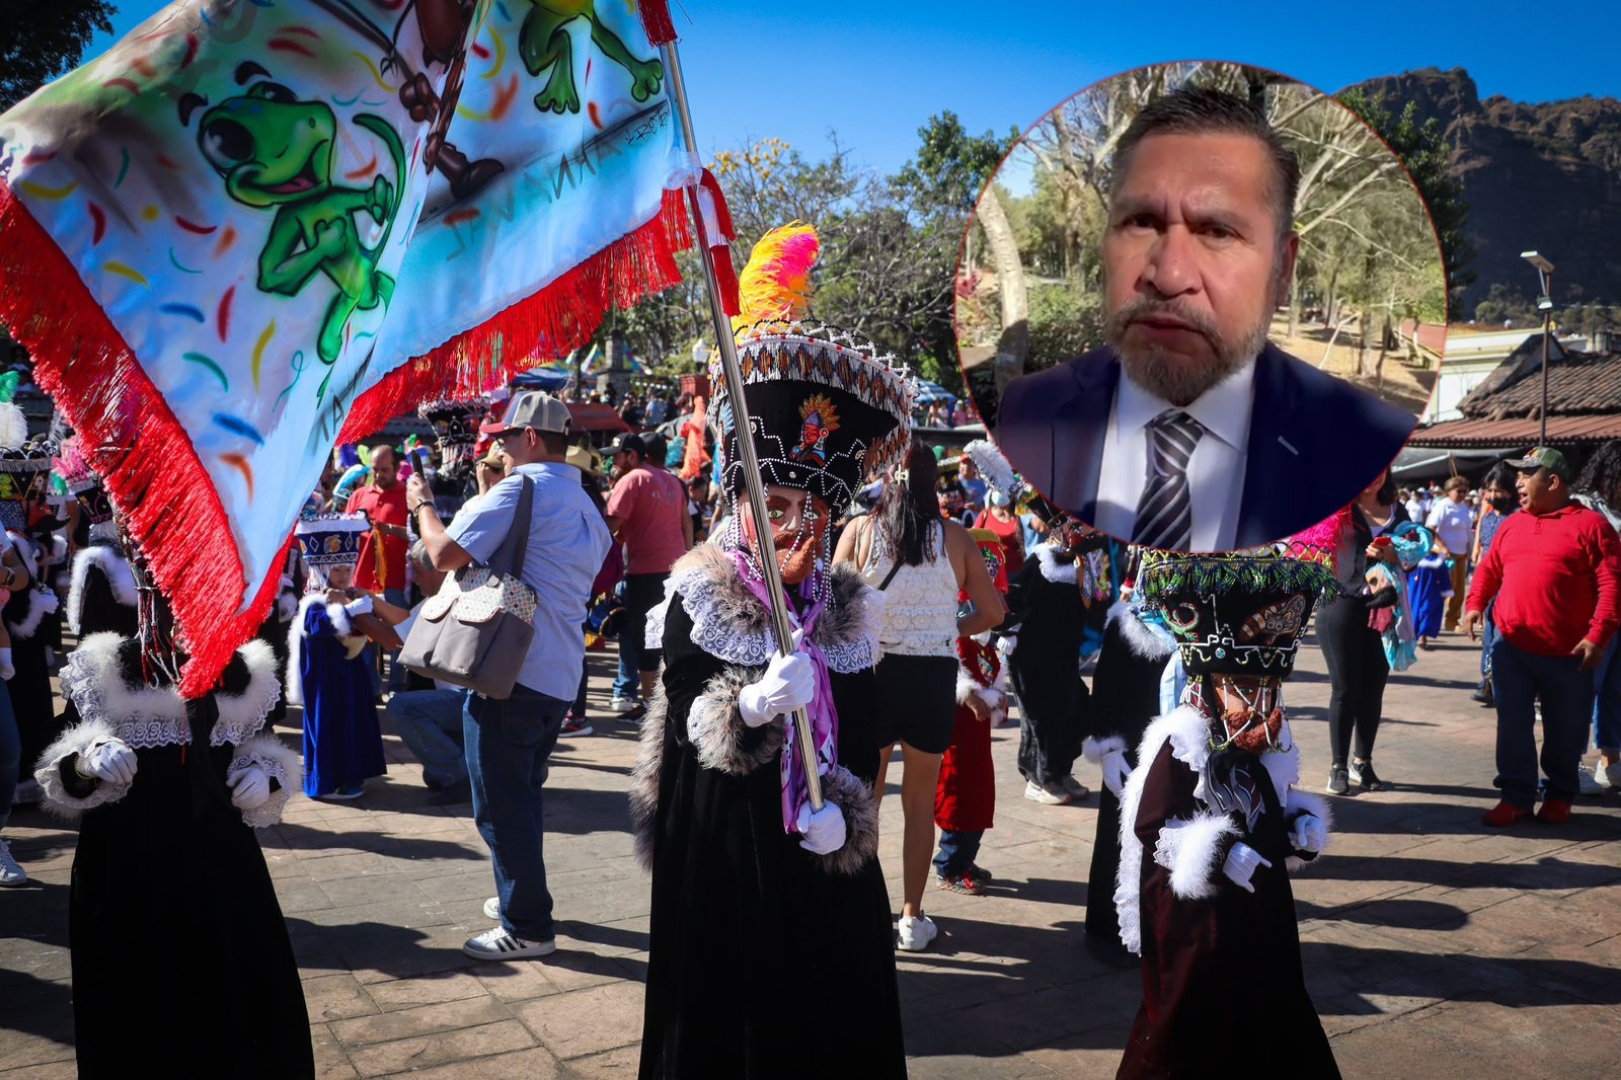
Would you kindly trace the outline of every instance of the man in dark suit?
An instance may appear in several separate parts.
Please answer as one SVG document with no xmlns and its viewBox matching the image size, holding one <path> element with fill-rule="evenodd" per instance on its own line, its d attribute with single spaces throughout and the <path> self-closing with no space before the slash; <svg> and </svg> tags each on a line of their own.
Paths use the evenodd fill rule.
<svg viewBox="0 0 1621 1080">
<path fill-rule="evenodd" d="M 1395 457 L 1415 426 L 1414 416 L 1277 349 L 1265 340 L 1272 314 L 1288 293 L 1298 246 L 1292 212 L 1299 184 L 1299 162 L 1260 113 L 1242 98 L 1210 89 L 1182 87 L 1148 105 L 1131 123 L 1117 147 L 1103 253 L 1107 347 L 1007 385 L 994 434 L 1006 457 L 1038 492 L 1103 531 L 1145 546 L 1181 550 L 1223 550 L 1261 545 L 1304 530 L 1346 505 Z"/>
</svg>

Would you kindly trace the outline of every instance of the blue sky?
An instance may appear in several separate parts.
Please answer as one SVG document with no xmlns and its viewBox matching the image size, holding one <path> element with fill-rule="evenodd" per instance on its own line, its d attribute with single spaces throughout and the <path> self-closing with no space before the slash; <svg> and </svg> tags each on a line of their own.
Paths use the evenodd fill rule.
<svg viewBox="0 0 1621 1080">
<path fill-rule="evenodd" d="M 952 109 L 972 132 L 1028 127 L 1063 99 L 1097 80 L 1139 65 L 1179 59 L 1222 59 L 1262 65 L 1330 92 L 1370 77 L 1426 67 L 1466 68 L 1484 98 L 1496 94 L 1532 104 L 1584 95 L 1621 97 L 1621 65 L 1604 62 L 1602 44 L 1621 38 L 1621 5 L 1595 2 L 1534 5 L 1493 0 L 1465 5 L 1413 0 L 1388 8 L 1346 4 L 1250 5 L 1251 17 L 1233 16 L 1231 5 L 1209 3 L 1097 4 L 1088 0 L 902 3 L 675 0 L 673 8 L 700 146 L 711 152 L 768 136 L 783 138 L 813 158 L 825 153 L 832 130 L 858 161 L 887 172 L 900 168 L 917 147 L 917 129 L 934 113 Z M 155 0 L 127 0 L 119 5 L 115 39 L 164 6 Z M 86 56 L 93 56 L 113 41 L 102 38 Z"/>
</svg>

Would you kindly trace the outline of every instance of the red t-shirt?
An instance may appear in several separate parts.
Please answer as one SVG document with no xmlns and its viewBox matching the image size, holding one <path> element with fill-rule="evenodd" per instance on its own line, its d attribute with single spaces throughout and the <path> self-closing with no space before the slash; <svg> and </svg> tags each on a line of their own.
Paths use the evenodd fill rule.
<svg viewBox="0 0 1621 1080">
<path fill-rule="evenodd" d="M 1551 514 L 1536 515 L 1523 511 L 1505 517 L 1497 530 L 1485 559 L 1476 572 L 1466 605 L 1470 611 L 1482 611 L 1495 595 L 1494 620 L 1499 632 L 1514 646 L 1534 655 L 1567 656 L 1584 637 L 1603 649 L 1621 622 L 1621 540 L 1603 515 L 1574 503 Z"/>
<path fill-rule="evenodd" d="M 367 533 L 361 540 L 360 560 L 355 573 L 355 587 L 368 591 L 381 591 L 385 589 L 404 589 L 406 584 L 406 563 L 408 547 L 404 538 L 384 536 L 383 541 L 386 580 L 378 581 L 376 569 L 376 558 L 372 549 L 376 533 Z M 386 491 L 373 484 L 365 486 L 350 497 L 345 513 L 366 512 L 374 525 L 383 524 L 405 527 L 408 520 L 405 484 L 397 482 Z"/>
<path fill-rule="evenodd" d="M 975 521 L 975 528 L 987 530 L 995 534 L 1002 545 L 1009 575 L 1015 574 L 1023 567 L 1025 556 L 1022 544 L 1022 525 L 1015 515 L 1005 522 L 995 519 L 987 508 L 981 511 Z"/>
<path fill-rule="evenodd" d="M 619 539 L 625 549 L 627 575 L 667 573 L 686 550 L 683 519 L 686 515 L 686 493 L 680 481 L 666 471 L 644 466 L 633 469 L 615 484 L 607 503 L 608 516 L 622 520 Z"/>
</svg>

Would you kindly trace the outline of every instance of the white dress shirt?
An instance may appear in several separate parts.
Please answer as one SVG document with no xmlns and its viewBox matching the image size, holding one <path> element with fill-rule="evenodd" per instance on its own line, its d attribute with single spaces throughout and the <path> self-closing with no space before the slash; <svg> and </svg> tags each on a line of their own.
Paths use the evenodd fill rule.
<svg viewBox="0 0 1621 1080">
<path fill-rule="evenodd" d="M 1244 482 L 1252 410 L 1255 364 L 1253 360 L 1182 409 L 1206 429 L 1190 458 L 1188 469 L 1192 551 L 1226 551 L 1234 548 Z M 1100 530 L 1129 542 L 1149 470 L 1149 433 L 1145 427 L 1164 411 L 1177 407 L 1134 384 L 1123 372 L 1119 378 L 1106 437 L 1093 525 Z"/>
</svg>

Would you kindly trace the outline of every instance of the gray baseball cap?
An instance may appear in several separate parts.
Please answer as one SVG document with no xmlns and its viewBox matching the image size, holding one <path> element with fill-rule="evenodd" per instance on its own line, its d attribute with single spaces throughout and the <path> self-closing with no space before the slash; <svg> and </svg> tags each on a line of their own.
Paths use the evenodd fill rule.
<svg viewBox="0 0 1621 1080">
<path fill-rule="evenodd" d="M 521 392 L 513 396 L 503 420 L 504 433 L 525 428 L 533 428 L 538 432 L 569 434 L 572 420 L 570 412 L 564 402 L 542 391 L 532 390 Z"/>
</svg>

